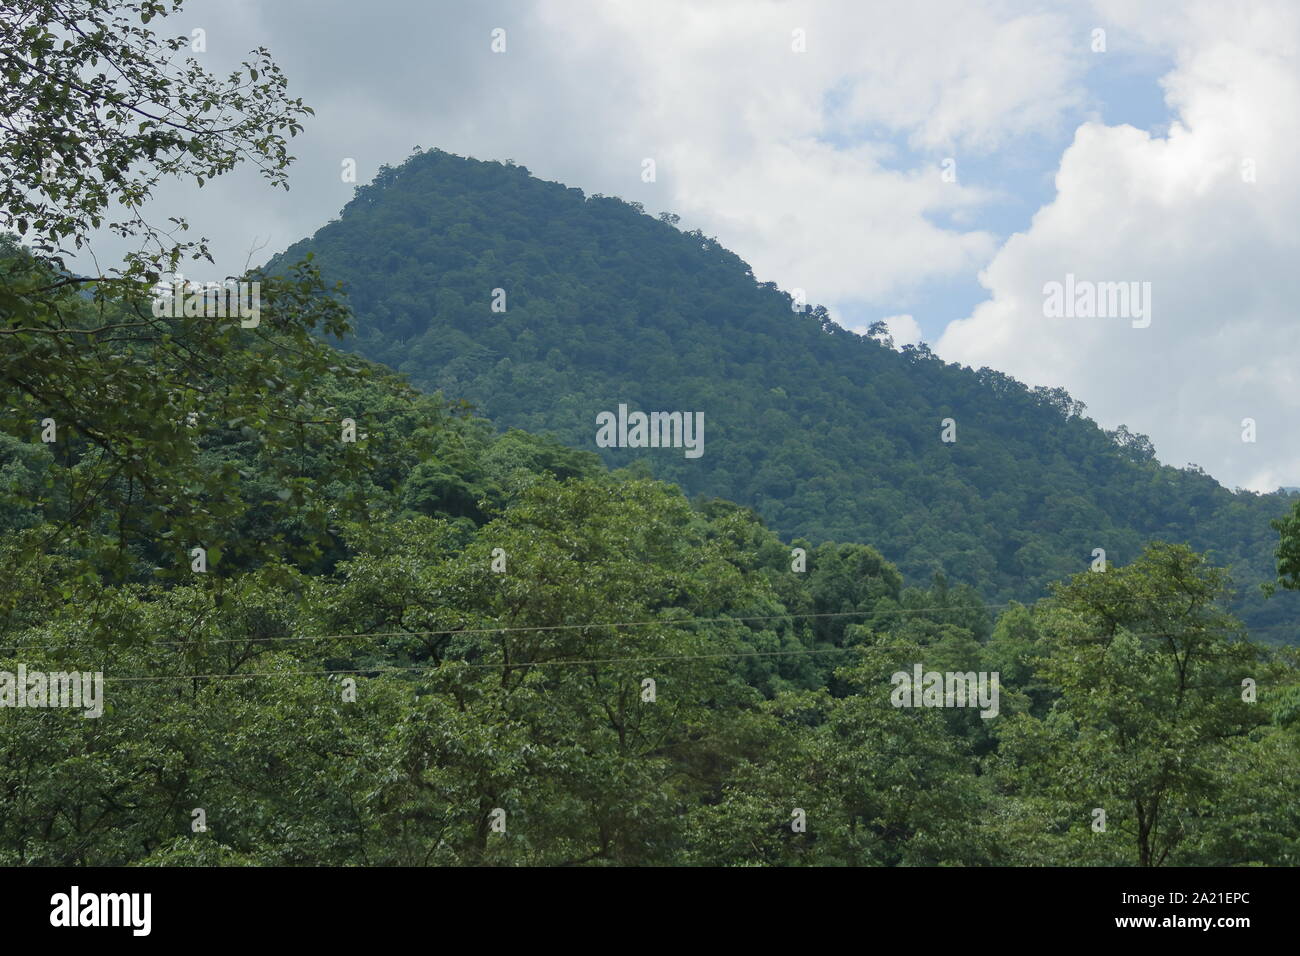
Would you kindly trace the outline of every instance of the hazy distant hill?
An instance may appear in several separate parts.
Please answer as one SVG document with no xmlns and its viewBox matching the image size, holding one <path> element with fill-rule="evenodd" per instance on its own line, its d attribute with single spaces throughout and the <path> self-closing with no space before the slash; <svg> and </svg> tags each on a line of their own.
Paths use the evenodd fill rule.
<svg viewBox="0 0 1300 956">
<path fill-rule="evenodd" d="M 1293 639 L 1300 597 L 1288 593 L 1263 602 L 1257 584 L 1272 577 L 1276 534 L 1267 523 L 1287 510 L 1286 496 L 1229 492 L 1202 471 L 1161 466 L 1144 436 L 1101 430 L 1063 390 L 1030 389 L 1000 372 L 945 364 L 924 347 L 896 350 L 836 326 L 821 308 L 795 312 L 788 294 L 757 280 L 742 259 L 699 232 L 686 233 L 629 203 L 536 179 L 524 167 L 423 152 L 360 189 L 336 220 L 283 254 L 315 253 L 327 277 L 343 280 L 355 311 L 357 334 L 347 347 L 408 374 L 417 387 L 471 400 L 499 425 L 552 433 L 573 447 L 597 451 L 612 465 L 639 465 L 697 495 L 720 496 L 752 506 L 784 535 L 869 542 L 918 582 L 938 571 L 978 587 L 989 600 L 1036 597 L 1046 583 L 1085 568 L 1100 547 L 1112 562 L 1129 562 L 1149 538 L 1186 542 L 1233 566 L 1247 618 L 1261 640 Z M 623 404 L 631 411 L 704 412 L 703 456 L 689 459 L 681 448 L 597 448 L 597 415 Z M 940 441 L 945 418 L 954 419 L 956 442 Z"/>
</svg>

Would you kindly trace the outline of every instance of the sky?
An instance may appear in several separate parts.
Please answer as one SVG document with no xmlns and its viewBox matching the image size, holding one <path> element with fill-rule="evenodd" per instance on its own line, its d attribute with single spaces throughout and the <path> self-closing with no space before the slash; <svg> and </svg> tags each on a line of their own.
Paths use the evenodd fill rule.
<svg viewBox="0 0 1300 956">
<path fill-rule="evenodd" d="M 961 0 L 909 3 L 751 0 L 478 0 L 472 3 L 408 0 L 191 0 L 166 32 L 204 31 L 203 66 L 222 73 L 265 44 L 316 115 L 296 140 L 287 194 L 242 169 L 202 187 L 168 182 L 157 190 L 151 216 L 184 215 L 211 243 L 217 262 L 187 276 L 204 282 L 260 263 L 337 216 L 357 185 L 342 179 L 344 161 L 355 161 L 358 184 L 405 160 L 416 146 L 523 165 L 540 177 L 679 214 L 682 229 L 700 228 L 751 264 L 757 277 L 827 306 L 840 325 L 859 330 L 885 318 L 897 343 L 924 341 L 946 361 L 1001 369 L 1030 385 L 1064 386 L 1107 429 L 1122 424 L 1151 438 L 1162 462 L 1199 465 L 1227 486 L 1263 491 L 1300 484 L 1300 288 L 1300 62 L 1300 4 L 1293 2 L 1032 2 Z M 1046 289 L 1068 280 L 1078 283 L 1130 283 L 1149 292 L 1148 317 L 1048 313 Z M 103 235 L 96 254 L 126 251 Z"/>
</svg>

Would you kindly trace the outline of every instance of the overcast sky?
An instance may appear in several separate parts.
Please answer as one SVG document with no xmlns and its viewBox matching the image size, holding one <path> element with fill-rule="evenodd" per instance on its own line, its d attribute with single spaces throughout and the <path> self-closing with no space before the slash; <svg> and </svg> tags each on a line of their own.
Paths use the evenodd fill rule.
<svg viewBox="0 0 1300 956">
<path fill-rule="evenodd" d="M 433 0 L 194 0 L 167 24 L 174 31 L 206 30 L 205 66 L 221 72 L 265 44 L 316 115 L 296 141 L 288 194 L 240 171 L 197 189 L 169 184 L 158 195 L 154 216 L 180 213 L 215 244 L 216 278 L 262 261 L 336 216 L 354 189 L 339 175 L 344 159 L 355 159 L 359 183 L 404 160 L 416 145 L 486 159 L 513 159 L 540 177 L 674 211 L 749 261 L 758 279 L 801 290 L 852 329 L 887 317 L 898 341 L 926 340 L 946 360 L 1001 369 L 1032 385 L 1065 386 L 1105 428 L 1122 423 L 1151 437 L 1163 462 L 1200 465 L 1225 484 L 1262 490 L 1300 484 L 1300 327 L 1296 307 L 1300 268 L 1300 65 L 1300 3 L 1277 2 L 782 2 L 707 0 L 444 2 Z M 1068 274 L 1083 280 L 1151 282 L 1152 320 L 1146 329 L 1120 318 L 1045 318 L 1043 286 Z M 1244 418 L 1256 420 L 1256 442 L 1242 442 Z M 641 181 L 645 158 L 656 160 L 656 182 Z M 505 53 L 491 50 L 496 28 L 505 30 Z M 98 254 L 121 252 L 105 237 Z"/>
</svg>

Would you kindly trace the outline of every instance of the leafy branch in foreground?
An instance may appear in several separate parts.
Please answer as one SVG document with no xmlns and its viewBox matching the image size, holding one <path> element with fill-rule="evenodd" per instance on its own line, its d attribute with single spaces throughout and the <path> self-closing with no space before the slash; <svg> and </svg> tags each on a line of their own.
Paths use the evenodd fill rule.
<svg viewBox="0 0 1300 956">
<path fill-rule="evenodd" d="M 189 228 L 183 217 L 172 217 L 166 230 L 143 219 L 142 208 L 163 176 L 193 178 L 200 184 L 250 161 L 272 185 L 287 187 L 288 140 L 302 130 L 300 119 L 313 110 L 287 95 L 287 80 L 263 47 L 224 79 L 212 75 L 192 57 L 177 58 L 191 43 L 191 36 L 159 37 L 149 23 L 180 11 L 184 0 L 12 0 L 0 8 L 0 228 L 16 231 L 44 262 L 62 273 L 66 255 L 89 246 L 92 231 L 106 227 L 121 237 L 140 237 L 141 245 L 114 274 L 120 278 L 156 281 L 162 267 L 174 268 L 182 256 L 210 258 L 205 240 L 174 242 L 174 235 Z M 93 282 L 107 277 L 60 276 L 55 283 Z M 0 291 L 0 318 L 7 318 L 15 304 Z"/>
</svg>

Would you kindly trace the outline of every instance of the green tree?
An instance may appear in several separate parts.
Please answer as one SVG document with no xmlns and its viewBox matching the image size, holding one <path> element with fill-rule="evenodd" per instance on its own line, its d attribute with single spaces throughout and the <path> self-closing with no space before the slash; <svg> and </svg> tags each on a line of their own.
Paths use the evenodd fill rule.
<svg viewBox="0 0 1300 956">
<path fill-rule="evenodd" d="M 207 258 L 205 243 L 171 241 L 187 224 L 175 219 L 164 228 L 144 221 L 140 211 L 162 176 L 190 177 L 199 183 L 250 162 L 274 185 L 284 185 L 288 142 L 310 110 L 286 94 L 286 79 L 262 48 L 228 78 L 214 78 L 191 57 L 176 63 L 192 37 L 160 37 L 149 25 L 182 5 L 148 0 L 21 0 L 0 8 L 0 117 L 0 227 L 16 230 L 28 247 L 0 236 L 0 429 L 23 442 L 49 441 L 55 459 L 31 499 L 41 520 L 28 522 L 0 556 L 4 577 L 31 581 L 44 556 L 55 552 L 80 563 L 58 583 L 64 599 L 94 599 L 99 569 L 122 581 L 143 568 L 188 572 L 191 548 L 205 547 L 218 579 L 239 551 L 309 557 L 328 539 L 329 508 L 357 504 L 317 498 L 297 466 L 309 447 L 333 447 L 336 472 L 366 466 L 363 448 L 338 442 L 341 414 L 312 391 L 325 373 L 345 367 L 315 333 L 344 334 L 348 313 L 307 262 L 243 277 L 260 283 L 265 322 L 245 329 L 236 318 L 155 315 L 152 284 L 186 257 Z M 97 228 L 140 239 L 140 246 L 106 276 L 71 272 L 68 255 L 88 251 Z M 253 509 L 294 511 L 294 534 L 239 535 L 238 525 Z M 242 442 L 250 456 L 263 458 L 268 487 L 245 489 L 232 447 Z M 21 600 L 10 591 L 0 601 L 0 614 L 15 614 Z"/>
<path fill-rule="evenodd" d="M 1272 522 L 1272 526 L 1280 535 L 1275 555 L 1277 564 L 1277 581 L 1266 588 L 1270 594 L 1277 585 L 1289 590 L 1300 590 L 1300 501 L 1297 501 L 1288 514 Z"/>
<path fill-rule="evenodd" d="M 1198 830 L 1230 785 L 1232 747 L 1266 718 L 1262 710 L 1244 699 L 1242 680 L 1259 677 L 1259 650 L 1243 637 L 1240 626 L 1219 607 L 1227 588 L 1227 575 L 1187 547 L 1155 543 L 1131 564 L 1101 573 L 1083 572 L 1058 587 L 1036 623 L 1047 647 L 1036 673 L 1060 694 L 1045 718 L 1023 713 L 1011 717 L 1001 730 L 1001 761 L 1016 761 L 1003 775 L 1023 796 L 1048 798 L 1049 813 L 1065 825 L 1071 853 L 1087 859 L 1155 866 L 1179 861 L 1179 848 Z M 1094 809 L 1106 811 L 1106 833 L 1090 832 Z"/>
<path fill-rule="evenodd" d="M 226 78 L 215 77 L 189 55 L 194 35 L 159 36 L 149 24 L 181 11 L 184 0 L 9 0 L 0 11 L 0 110 L 5 134 L 0 141 L 0 224 L 25 236 L 43 262 L 61 272 L 65 256 L 88 245 L 93 231 L 105 227 L 120 236 L 140 238 L 141 245 L 114 274 L 120 279 L 157 281 L 160 265 L 175 268 L 182 255 L 207 256 L 206 241 L 172 242 L 171 234 L 189 228 L 183 218 L 172 219 L 166 229 L 144 221 L 141 210 L 163 175 L 194 179 L 200 185 L 244 163 L 252 163 L 270 183 L 287 188 L 288 140 L 302 130 L 300 120 L 312 110 L 286 94 L 287 80 L 264 47 L 252 51 L 248 61 Z M 101 283 L 109 277 L 62 275 L 0 290 L 0 316 L 26 311 L 29 301 L 65 284 Z"/>
</svg>

